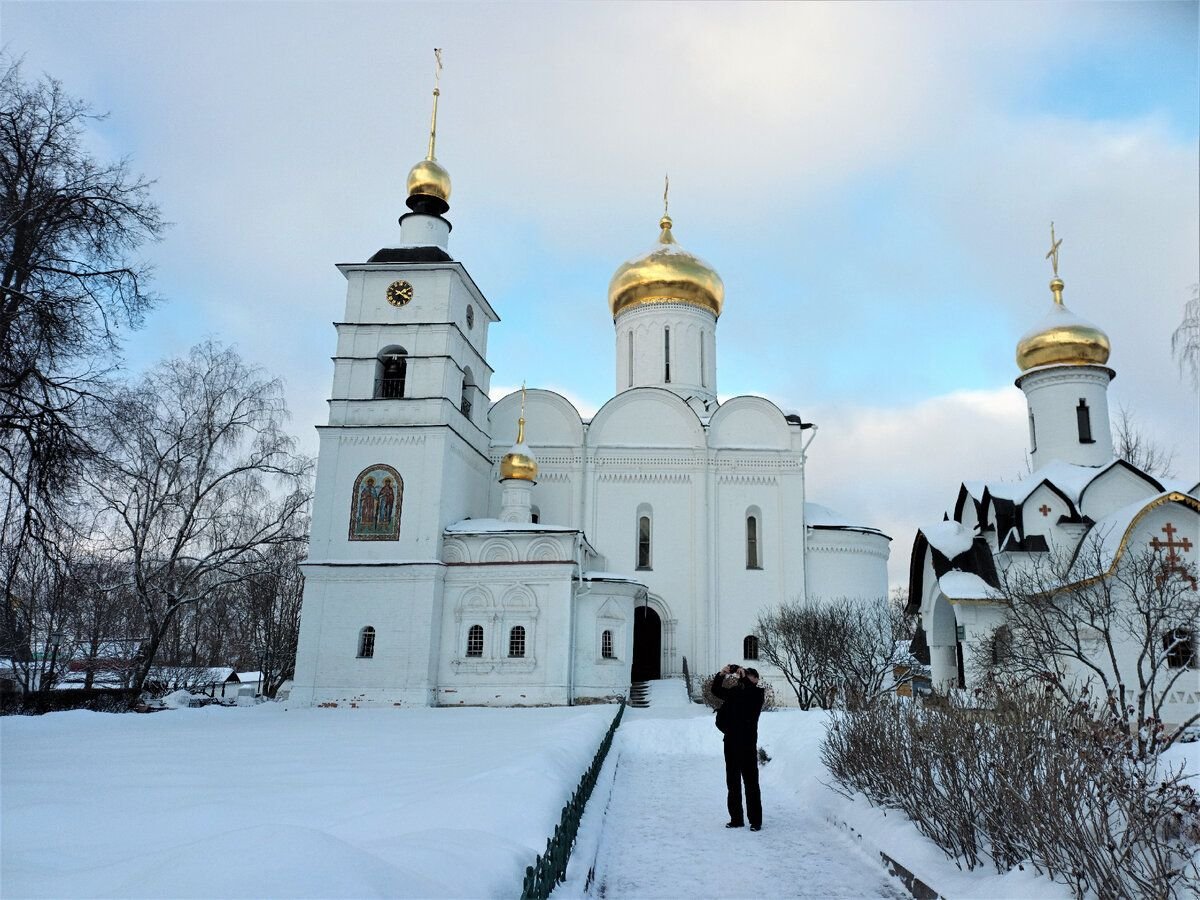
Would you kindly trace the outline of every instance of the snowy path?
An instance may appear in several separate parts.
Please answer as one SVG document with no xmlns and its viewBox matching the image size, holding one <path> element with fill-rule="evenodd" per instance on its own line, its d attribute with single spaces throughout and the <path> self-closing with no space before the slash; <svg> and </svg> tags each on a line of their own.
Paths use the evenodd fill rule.
<svg viewBox="0 0 1200 900">
<path fill-rule="evenodd" d="M 775 759 L 762 769 L 764 827 L 761 833 L 727 829 L 721 739 L 704 707 L 686 704 L 681 682 L 657 682 L 650 709 L 627 711 L 615 745 L 615 777 L 600 837 L 592 895 L 610 900 L 629 898 L 765 898 L 788 897 L 831 898 L 902 898 L 907 896 L 875 860 L 857 847 L 851 838 L 830 825 L 805 797 L 826 788 L 814 779 L 821 763 L 814 757 L 820 734 L 811 736 L 813 722 L 791 712 L 764 715 L 760 742 Z"/>
</svg>

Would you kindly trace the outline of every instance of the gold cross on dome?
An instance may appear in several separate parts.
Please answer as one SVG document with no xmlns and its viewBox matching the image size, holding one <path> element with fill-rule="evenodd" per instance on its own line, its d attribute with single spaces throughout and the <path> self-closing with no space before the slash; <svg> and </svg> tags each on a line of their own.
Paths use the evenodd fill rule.
<svg viewBox="0 0 1200 900">
<path fill-rule="evenodd" d="M 1051 247 L 1045 258 L 1052 261 L 1053 273 L 1055 277 L 1058 277 L 1058 264 L 1059 248 L 1062 243 L 1062 239 L 1055 239 L 1054 224 L 1052 220 L 1051 225 Z"/>
<path fill-rule="evenodd" d="M 664 198 L 664 217 L 669 216 L 669 173 L 663 177 L 665 177 L 665 182 L 663 200 Z"/>
</svg>

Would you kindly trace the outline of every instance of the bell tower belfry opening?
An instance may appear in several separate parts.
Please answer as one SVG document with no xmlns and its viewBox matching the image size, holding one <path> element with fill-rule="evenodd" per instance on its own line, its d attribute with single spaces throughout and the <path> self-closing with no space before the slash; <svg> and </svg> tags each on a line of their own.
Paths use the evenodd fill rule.
<svg viewBox="0 0 1200 900">
<path fill-rule="evenodd" d="M 662 646 L 662 621 L 657 612 L 648 606 L 636 607 L 634 619 L 633 658 L 631 669 L 631 681 L 636 682 L 661 679 L 662 675 L 661 670 Z"/>
</svg>

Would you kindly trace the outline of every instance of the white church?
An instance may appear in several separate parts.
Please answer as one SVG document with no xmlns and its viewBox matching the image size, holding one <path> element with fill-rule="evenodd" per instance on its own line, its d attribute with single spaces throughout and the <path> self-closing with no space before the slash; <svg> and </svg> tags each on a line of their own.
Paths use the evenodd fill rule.
<svg viewBox="0 0 1200 900">
<path fill-rule="evenodd" d="M 398 245 L 380 250 L 364 262 L 337 266 L 347 280 L 345 311 L 339 320 L 328 424 L 321 426 L 313 520 L 292 702 L 317 705 L 565 705 L 627 695 L 632 682 L 680 676 L 685 666 L 699 675 L 736 660 L 753 665 L 759 656 L 753 631 L 760 610 L 807 597 L 879 597 L 887 594 L 888 536 L 806 500 L 805 463 L 815 427 L 756 395 L 717 400 L 717 325 L 726 297 L 716 270 L 678 245 L 665 211 L 653 247 L 617 268 L 607 291 L 614 328 L 615 394 L 589 420 L 557 392 L 536 389 L 514 393 L 489 406 L 488 329 L 501 319 L 463 264 L 448 253 L 450 177 L 435 157 L 437 90 L 428 155 L 410 171 Z"/>
<path fill-rule="evenodd" d="M 909 612 L 919 613 L 921 625 L 912 649 L 929 666 L 935 689 L 972 688 L 989 665 L 1004 661 L 975 658 L 988 650 L 990 637 L 1005 621 L 1004 605 L 996 599 L 1003 573 L 1043 566 L 1053 557 L 1071 561 L 1061 587 L 1099 578 L 1110 579 L 1127 555 L 1132 559 L 1151 550 L 1159 556 L 1162 577 L 1179 578 L 1182 587 L 1200 590 L 1196 575 L 1200 543 L 1200 485 L 1160 479 L 1115 456 L 1107 391 L 1116 371 L 1108 366 L 1111 344 L 1105 332 L 1066 308 L 1052 230 L 1053 280 L 1044 319 L 1020 339 L 1015 358 L 1021 373 L 1015 384 L 1027 397 L 1030 474 L 1019 480 L 992 479 L 962 482 L 944 520 L 923 526 L 915 536 L 910 565 Z M 1113 651 L 1125 677 L 1136 671 L 1140 652 L 1144 672 L 1157 665 L 1167 690 L 1162 720 L 1178 725 L 1200 710 L 1200 658 L 1197 654 L 1197 622 L 1178 622 L 1149 641 L 1117 640 Z M 1098 630 L 1082 636 L 1092 642 L 1089 662 L 1113 674 Z M 1071 674 L 1086 681 L 1091 673 L 1075 664 Z"/>
</svg>

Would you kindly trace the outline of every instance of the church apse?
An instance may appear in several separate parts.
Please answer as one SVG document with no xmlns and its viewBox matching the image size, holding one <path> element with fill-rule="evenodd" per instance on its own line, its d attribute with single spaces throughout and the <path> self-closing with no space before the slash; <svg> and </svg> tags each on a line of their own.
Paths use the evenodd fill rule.
<svg viewBox="0 0 1200 900">
<path fill-rule="evenodd" d="M 403 482 L 395 468 L 382 464 L 375 464 L 362 471 L 355 480 L 351 499 L 349 541 L 394 541 L 399 539 L 399 526 L 403 495 Z"/>
</svg>

